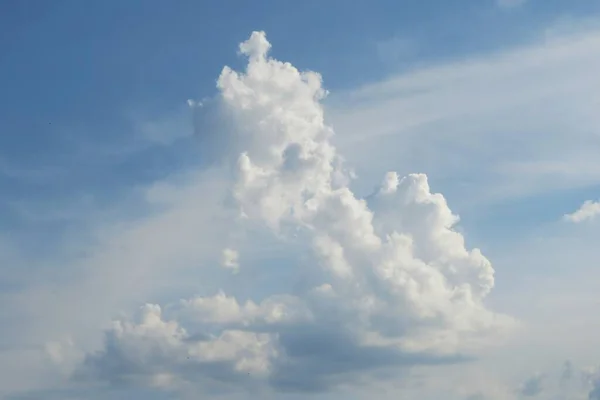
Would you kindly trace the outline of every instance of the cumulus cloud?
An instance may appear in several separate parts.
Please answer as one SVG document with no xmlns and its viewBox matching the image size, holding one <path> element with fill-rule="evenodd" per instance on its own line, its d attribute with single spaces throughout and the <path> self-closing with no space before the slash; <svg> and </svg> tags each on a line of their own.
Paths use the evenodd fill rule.
<svg viewBox="0 0 600 400">
<path fill-rule="evenodd" d="M 120 320 L 106 334 L 104 349 L 87 356 L 79 376 L 119 382 L 171 385 L 176 382 L 238 383 L 241 387 L 261 383 L 279 390 L 320 391 L 349 380 L 356 371 L 366 373 L 382 367 L 398 367 L 463 362 L 473 355 L 480 346 L 494 343 L 513 325 L 511 318 L 491 312 L 483 302 L 494 286 L 494 270 L 489 260 L 477 249 L 467 249 L 463 235 L 454 229 L 459 219 L 450 209 L 443 195 L 431 191 L 426 174 L 413 174 L 402 177 L 391 171 L 369 197 L 359 199 L 348 185 L 353 175 L 332 143 L 333 129 L 325 123 L 321 102 L 326 95 L 319 73 L 300 71 L 293 66 L 268 56 L 271 46 L 263 32 L 254 32 L 238 49 L 249 61 L 243 73 L 225 66 L 217 82 L 221 103 L 236 125 L 230 151 L 233 173 L 231 201 L 238 210 L 240 229 L 261 228 L 279 240 L 292 242 L 308 256 L 302 268 L 310 275 L 310 285 L 291 294 L 281 293 L 276 286 L 271 292 L 248 299 L 218 291 L 212 296 L 197 296 L 170 307 L 146 305 L 138 322 Z M 230 249 L 223 254 L 223 265 L 237 268 L 237 252 Z"/>
<path fill-rule="evenodd" d="M 82 373 L 88 371 L 99 372 L 112 381 L 124 380 L 130 374 L 140 380 L 147 380 L 155 384 L 171 382 L 175 379 L 190 373 L 206 374 L 216 379 L 225 372 L 230 378 L 235 373 L 242 375 L 246 374 L 263 375 L 269 371 L 269 360 L 276 355 L 276 350 L 269 334 L 252 332 L 236 329 L 225 330 L 216 335 L 208 335 L 201 337 L 193 337 L 176 321 L 164 319 L 160 305 L 147 304 L 143 308 L 140 323 L 116 322 L 111 330 L 107 333 L 105 350 L 101 354 L 88 356 Z M 115 366 L 121 370 L 115 371 Z"/>
<path fill-rule="evenodd" d="M 583 203 L 579 209 L 572 213 L 564 215 L 563 219 L 569 222 L 578 223 L 593 219 L 600 215 L 600 202 L 596 202 L 588 200 Z"/>
</svg>

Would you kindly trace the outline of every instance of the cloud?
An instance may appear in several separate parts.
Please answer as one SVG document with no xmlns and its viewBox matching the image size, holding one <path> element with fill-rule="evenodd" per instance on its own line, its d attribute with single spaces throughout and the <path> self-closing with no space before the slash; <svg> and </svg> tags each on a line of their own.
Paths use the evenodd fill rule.
<svg viewBox="0 0 600 400">
<path fill-rule="evenodd" d="M 238 48 L 249 59 L 244 73 L 225 67 L 218 80 L 220 104 L 236 124 L 228 158 L 231 162 L 231 204 L 239 215 L 236 225 L 255 246 L 258 231 L 283 245 L 289 245 L 306 255 L 302 264 L 306 282 L 289 293 L 282 293 L 285 282 L 269 287 L 267 293 L 239 296 L 220 291 L 212 295 L 197 296 L 170 307 L 146 304 L 138 323 L 120 318 L 106 333 L 103 349 L 87 355 L 77 377 L 140 385 L 205 383 L 216 389 L 229 384 L 231 388 L 263 386 L 282 391 L 322 391 L 357 380 L 358 371 L 364 379 L 379 369 L 464 362 L 472 358 L 482 346 L 496 345 L 515 323 L 511 318 L 489 310 L 483 302 L 494 287 L 494 268 L 479 249 L 467 249 L 462 235 L 455 228 L 459 219 L 450 209 L 443 195 L 431 191 L 426 175 L 388 173 L 373 194 L 361 200 L 349 187 L 353 175 L 332 143 L 333 129 L 325 124 L 322 101 L 327 94 L 317 73 L 299 71 L 293 66 L 267 56 L 271 46 L 263 32 L 255 32 Z M 238 254 L 230 251 L 225 261 L 234 265 Z M 272 269 L 256 268 L 251 273 L 272 274 Z"/>
<path fill-rule="evenodd" d="M 105 351 L 96 356 L 87 356 L 84 368 L 80 373 L 90 370 L 115 383 L 123 382 L 137 377 L 140 383 L 149 383 L 155 386 L 168 386 L 187 374 L 211 377 L 217 379 L 224 377 L 231 379 L 236 373 L 239 379 L 243 379 L 246 374 L 263 375 L 268 371 L 270 358 L 274 356 L 276 351 L 268 334 L 231 329 L 223 332 L 218 335 L 199 338 L 190 337 L 184 328 L 174 321 L 165 321 L 162 317 L 162 309 L 157 305 L 148 304 L 143 307 L 141 321 L 137 324 L 118 321 L 107 334 Z"/>
<path fill-rule="evenodd" d="M 533 398 L 564 400 L 587 399 L 593 399 L 598 389 L 597 376 L 598 378 L 598 368 L 581 368 L 570 362 L 564 362 L 560 369 L 547 368 L 546 372 L 538 372 L 521 381 L 516 389 L 507 390 L 511 385 L 509 380 L 492 381 L 488 380 L 491 375 L 498 375 L 499 371 L 496 366 L 490 366 L 490 370 L 483 373 L 486 378 L 482 379 L 471 371 L 467 375 L 472 380 L 477 380 L 476 384 L 467 387 L 477 389 L 462 397 L 463 400 L 511 400 Z M 514 377 L 519 369 L 514 360 L 514 354 L 512 367 Z M 456 380 L 454 386 L 461 386 L 460 381 Z"/>
<path fill-rule="evenodd" d="M 233 249 L 227 248 L 223 250 L 222 257 L 222 267 L 230 269 L 234 272 L 239 272 L 239 260 L 238 262 L 239 255 L 237 251 Z"/>
<path fill-rule="evenodd" d="M 535 374 L 535 375 L 526 380 L 521 386 L 518 390 L 519 394 L 526 397 L 533 397 L 539 395 L 543 390 L 543 384 L 545 376 L 541 374 Z"/>
<path fill-rule="evenodd" d="M 131 309 L 150 296 L 163 295 L 182 285 L 182 272 L 189 285 L 189 279 L 209 282 L 219 276 L 212 270 L 209 277 L 199 266 L 207 260 L 218 260 L 219 250 L 225 243 L 228 217 L 219 206 L 223 192 L 218 179 L 220 173 L 212 169 L 199 172 L 183 173 L 151 186 L 135 189 L 135 200 L 131 194 L 108 209 L 78 216 L 82 226 L 58 240 L 53 254 L 19 253 L 9 258 L 5 252 L 0 257 L 10 268 L 2 268 L 3 282 L 7 287 L 0 295 L 4 306 L 0 315 L 4 330 L 0 342 L 0 396 L 25 390 L 60 387 L 86 352 L 95 349 L 102 341 L 102 329 L 122 310 Z M 15 249 L 14 244 L 9 241 L 9 248 Z"/>
<path fill-rule="evenodd" d="M 600 183 L 600 164 L 596 155 L 600 148 L 597 92 L 593 89 L 600 84 L 600 31 L 596 25 L 586 23 L 585 28 L 564 30 L 549 37 L 545 35 L 526 45 L 486 54 L 480 54 L 461 60 L 452 60 L 391 75 L 386 79 L 332 94 L 326 103 L 327 118 L 337 130 L 333 141 L 362 179 L 357 189 L 364 193 L 370 189 L 366 183 L 385 171 L 397 170 L 401 175 L 417 170 L 427 173 L 430 179 L 456 192 L 468 208 L 480 208 L 499 203 L 552 193 L 556 191 L 590 187 Z"/>
<path fill-rule="evenodd" d="M 596 202 L 588 200 L 583 203 L 579 209 L 572 213 L 564 215 L 563 219 L 569 222 L 578 223 L 593 219 L 600 214 L 600 202 Z"/>
</svg>

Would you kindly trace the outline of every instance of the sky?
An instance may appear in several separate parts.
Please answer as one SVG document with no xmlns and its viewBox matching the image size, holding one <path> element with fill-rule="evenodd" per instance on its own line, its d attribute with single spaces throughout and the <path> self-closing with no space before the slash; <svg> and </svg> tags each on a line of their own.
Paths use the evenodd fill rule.
<svg viewBox="0 0 600 400">
<path fill-rule="evenodd" d="M 600 400 L 600 275 L 597 244 L 600 239 L 600 3 L 591 0 L 331 1 L 125 1 L 26 0 L 0 3 L 0 399 L 151 399 L 288 400 L 305 399 Z"/>
</svg>

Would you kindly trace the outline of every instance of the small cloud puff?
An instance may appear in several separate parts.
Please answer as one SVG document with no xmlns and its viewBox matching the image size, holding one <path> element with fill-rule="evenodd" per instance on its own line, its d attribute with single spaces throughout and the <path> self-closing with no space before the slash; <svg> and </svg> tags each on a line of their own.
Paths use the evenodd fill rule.
<svg viewBox="0 0 600 400">
<path fill-rule="evenodd" d="M 564 215 L 563 218 L 566 222 L 578 223 L 595 219 L 600 213 L 600 202 L 596 202 L 588 200 L 582 204 L 580 208 L 573 213 Z"/>
<path fill-rule="evenodd" d="M 224 268 L 231 269 L 235 273 L 239 272 L 239 255 L 236 250 L 229 248 L 223 249 L 221 260 L 221 264 Z"/>
</svg>

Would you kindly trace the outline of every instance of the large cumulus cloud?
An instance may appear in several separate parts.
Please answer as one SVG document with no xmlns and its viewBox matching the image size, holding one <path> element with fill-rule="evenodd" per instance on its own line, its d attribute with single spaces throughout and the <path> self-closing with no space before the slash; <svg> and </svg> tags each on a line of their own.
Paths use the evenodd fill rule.
<svg viewBox="0 0 600 400">
<path fill-rule="evenodd" d="M 463 236 L 454 228 L 458 221 L 441 194 L 431 192 L 426 175 L 414 174 L 400 178 L 394 171 L 385 175 L 373 194 L 361 200 L 349 187 L 353 175 L 330 141 L 334 130 L 324 123 L 322 101 L 326 94 L 318 73 L 298 71 L 294 66 L 269 57 L 270 44 L 263 32 L 255 32 L 239 48 L 249 61 L 243 73 L 225 67 L 218 80 L 220 103 L 236 128 L 228 148 L 232 168 L 231 199 L 240 216 L 236 228 L 260 227 L 281 241 L 292 242 L 311 256 L 305 268 L 310 284 L 291 294 L 271 286 L 272 293 L 244 299 L 217 289 L 212 296 L 193 297 L 167 308 L 149 304 L 143 307 L 139 321 L 117 321 L 106 334 L 105 347 L 96 353 L 88 355 L 78 375 L 122 383 L 142 383 L 166 388 L 196 382 L 216 385 L 236 382 L 244 387 L 267 384 L 279 390 L 323 390 L 348 380 L 356 372 L 374 371 L 378 368 L 460 362 L 468 359 L 479 346 L 494 342 L 512 323 L 511 319 L 488 310 L 483 302 L 494 286 L 494 270 L 489 260 L 477 249 L 467 249 Z M 228 260 L 239 272 L 237 276 L 244 276 L 243 253 L 227 247 Z"/>
</svg>

